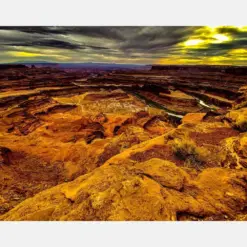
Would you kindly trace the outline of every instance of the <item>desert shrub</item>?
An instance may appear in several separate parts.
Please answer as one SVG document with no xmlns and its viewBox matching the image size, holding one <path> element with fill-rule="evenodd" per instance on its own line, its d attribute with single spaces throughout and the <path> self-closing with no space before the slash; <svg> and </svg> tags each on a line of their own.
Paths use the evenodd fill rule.
<svg viewBox="0 0 247 247">
<path fill-rule="evenodd" d="M 174 153 L 179 159 L 184 160 L 187 165 L 192 166 L 195 168 L 199 168 L 206 162 L 208 155 L 208 150 L 204 148 L 198 147 L 196 146 L 195 142 L 190 139 L 174 139 L 172 146 Z"/>
<path fill-rule="evenodd" d="M 238 117 L 235 124 L 235 127 L 239 130 L 243 132 L 247 131 L 247 119 L 245 115 L 242 115 Z"/>
</svg>

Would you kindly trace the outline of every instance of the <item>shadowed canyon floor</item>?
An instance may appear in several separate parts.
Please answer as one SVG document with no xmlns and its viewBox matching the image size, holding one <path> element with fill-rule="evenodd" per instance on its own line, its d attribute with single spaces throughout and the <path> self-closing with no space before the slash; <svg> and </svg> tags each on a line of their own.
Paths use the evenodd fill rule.
<svg viewBox="0 0 247 247">
<path fill-rule="evenodd" d="M 247 69 L 207 66 L 153 66 L 150 70 L 102 71 L 68 71 L 45 67 L 40 68 L 20 66 L 6 66 L 0 69 L 0 220 L 186 220 L 200 221 L 221 220 L 247 220 Z"/>
</svg>

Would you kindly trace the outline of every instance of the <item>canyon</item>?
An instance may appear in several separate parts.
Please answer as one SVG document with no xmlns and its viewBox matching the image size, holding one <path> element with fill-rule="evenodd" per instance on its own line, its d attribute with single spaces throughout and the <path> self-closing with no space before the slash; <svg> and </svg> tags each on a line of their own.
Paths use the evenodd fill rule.
<svg viewBox="0 0 247 247">
<path fill-rule="evenodd" d="M 99 221 L 123 221 L 127 220 L 164 221 L 247 221 L 247 67 L 227 66 L 178 66 L 150 65 L 148 69 L 116 69 L 107 70 L 103 68 L 71 69 L 43 66 L 39 67 L 20 65 L 0 65 L 0 220 L 13 221 L 26 220 L 55 221 L 60 220 Z"/>
</svg>

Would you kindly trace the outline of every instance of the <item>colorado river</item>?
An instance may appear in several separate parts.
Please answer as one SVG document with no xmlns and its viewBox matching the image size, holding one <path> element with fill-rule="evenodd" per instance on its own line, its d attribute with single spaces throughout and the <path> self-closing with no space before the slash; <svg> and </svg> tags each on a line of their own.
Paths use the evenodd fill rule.
<svg viewBox="0 0 247 247">
<path fill-rule="evenodd" d="M 140 99 L 146 100 L 145 101 L 147 104 L 148 105 L 158 108 L 159 108 L 166 111 L 169 116 L 175 117 L 181 119 L 185 116 L 181 115 L 179 115 L 170 111 L 166 108 L 158 103 L 155 102 L 151 100 L 146 98 L 147 97 L 142 96 L 135 92 L 131 92 L 134 96 Z"/>
<path fill-rule="evenodd" d="M 206 103 L 199 99 L 197 100 L 199 100 L 199 104 L 203 106 L 211 109 L 211 106 L 207 105 Z"/>
</svg>

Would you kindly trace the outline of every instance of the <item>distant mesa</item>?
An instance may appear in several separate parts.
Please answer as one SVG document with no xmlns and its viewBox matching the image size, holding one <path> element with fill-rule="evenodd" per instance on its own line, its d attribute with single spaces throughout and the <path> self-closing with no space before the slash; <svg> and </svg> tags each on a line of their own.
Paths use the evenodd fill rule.
<svg viewBox="0 0 247 247">
<path fill-rule="evenodd" d="M 219 72 L 228 74 L 241 75 L 247 75 L 247 66 L 239 66 L 219 65 L 152 65 L 151 71 L 152 70 L 164 70 L 187 71 L 191 71 L 210 72 Z"/>
<path fill-rule="evenodd" d="M 150 69 L 151 67 L 150 65 L 138 64 L 126 64 L 106 63 L 95 63 L 91 62 L 85 63 L 57 63 L 45 61 L 18 61 L 14 63 L 10 63 L 7 65 L 19 65 L 21 64 L 30 67 L 33 65 L 37 67 L 45 67 L 43 66 L 49 67 L 53 67 L 65 69 L 99 69 L 110 70 L 125 69 L 129 70 L 138 69 Z"/>
<path fill-rule="evenodd" d="M 5 69 L 3 70 L 8 69 L 15 69 L 28 68 L 26 65 L 22 64 L 0 64 L 0 70 L 3 69 L 1 70 Z"/>
</svg>

